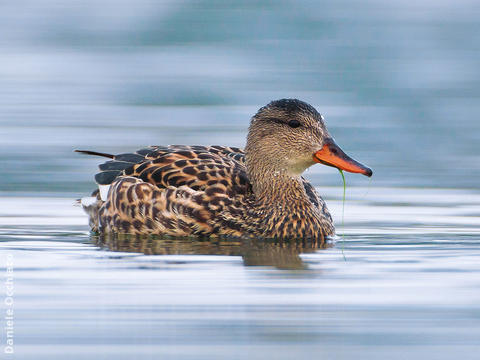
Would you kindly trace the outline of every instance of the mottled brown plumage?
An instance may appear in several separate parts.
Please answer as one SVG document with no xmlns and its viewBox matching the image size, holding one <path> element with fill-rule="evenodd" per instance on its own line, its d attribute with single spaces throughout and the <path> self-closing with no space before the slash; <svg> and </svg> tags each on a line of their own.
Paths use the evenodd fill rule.
<svg viewBox="0 0 480 360">
<path fill-rule="evenodd" d="M 130 154 L 113 155 L 82 151 L 87 153 L 113 158 L 100 166 L 101 172 L 96 175 L 97 184 L 111 185 L 107 195 L 103 200 L 98 191 L 93 194 L 97 200 L 83 205 L 89 216 L 92 230 L 107 233 L 158 234 L 176 236 L 206 236 L 272 238 L 298 238 L 324 241 L 325 236 L 335 234 L 332 219 L 325 203 L 312 186 L 301 175 L 305 169 L 317 162 L 355 172 L 362 172 L 370 177 L 371 171 L 346 156 L 333 142 L 326 128 L 321 115 L 311 106 L 298 100 L 286 99 L 275 101 L 260 109 L 251 121 L 245 151 L 238 148 L 219 146 L 186 146 L 182 145 L 152 146 Z"/>
</svg>

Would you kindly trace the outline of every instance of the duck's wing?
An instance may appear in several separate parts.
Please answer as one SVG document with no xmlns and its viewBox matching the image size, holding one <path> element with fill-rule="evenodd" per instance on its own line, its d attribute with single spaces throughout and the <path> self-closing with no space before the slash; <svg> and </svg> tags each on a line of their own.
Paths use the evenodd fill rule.
<svg viewBox="0 0 480 360">
<path fill-rule="evenodd" d="M 217 146 L 154 146 L 125 154 L 113 155 L 88 152 L 93 155 L 107 156 L 111 159 L 99 166 L 100 171 L 95 177 L 102 194 L 102 186 L 111 187 L 103 196 L 98 196 L 96 202 L 86 209 L 90 216 L 92 229 L 103 229 L 107 231 L 131 233 L 154 233 L 178 236 L 211 234 L 236 235 L 240 234 L 237 228 L 221 228 L 221 218 L 218 212 L 226 206 L 232 211 L 241 211 L 238 206 L 250 192 L 250 184 L 247 178 L 244 163 L 244 154 L 242 149 Z"/>
<path fill-rule="evenodd" d="M 159 188 L 186 186 L 196 191 L 203 191 L 220 183 L 230 197 L 239 194 L 245 194 L 250 185 L 245 170 L 245 155 L 243 150 L 235 147 L 215 146 L 197 146 L 171 145 L 169 146 L 153 146 L 135 151 L 137 152 L 114 155 L 82 151 L 86 153 L 108 157 L 112 159 L 98 166 L 101 171 L 95 175 L 96 182 L 100 185 L 110 185 L 121 176 L 129 176 L 138 178 Z"/>
</svg>

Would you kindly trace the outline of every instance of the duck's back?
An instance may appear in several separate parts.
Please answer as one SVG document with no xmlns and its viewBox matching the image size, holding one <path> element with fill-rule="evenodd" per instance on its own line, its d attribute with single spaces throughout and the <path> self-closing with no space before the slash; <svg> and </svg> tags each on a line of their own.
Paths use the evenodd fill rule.
<svg viewBox="0 0 480 360">
<path fill-rule="evenodd" d="M 134 153 L 130 153 L 115 155 L 113 159 L 104 163 L 99 166 L 100 171 L 95 177 L 98 184 L 103 185 L 111 184 L 120 177 L 129 176 L 137 178 L 158 188 L 176 187 L 185 186 L 196 191 L 204 191 L 210 187 L 221 185 L 230 196 L 238 193 L 243 194 L 249 186 L 244 165 L 244 151 L 238 148 L 217 146 L 197 146 L 171 145 L 169 146 L 153 146 L 139 150 Z"/>
<path fill-rule="evenodd" d="M 172 145 L 168 146 L 153 146 L 130 153 L 114 155 L 86 152 L 91 154 L 107 156 L 112 159 L 99 166 L 100 172 L 94 176 L 101 190 L 109 189 L 102 194 L 95 193 L 96 201 L 83 204 L 90 217 L 90 224 L 93 230 L 98 231 L 130 233 L 153 233 L 177 236 L 194 235 L 212 235 L 219 232 L 220 223 L 213 221 L 227 205 L 234 211 L 240 211 L 251 191 L 244 164 L 244 152 L 239 148 L 218 146 L 193 146 Z"/>
<path fill-rule="evenodd" d="M 101 171 L 94 176 L 103 194 L 95 193 L 95 200 L 84 204 L 84 208 L 89 215 L 91 228 L 95 231 L 146 234 L 162 234 L 176 236 L 210 236 L 214 235 L 227 236 L 262 236 L 262 229 L 258 226 L 265 221 L 256 215 L 255 200 L 245 167 L 245 154 L 243 150 L 235 147 L 169 145 L 171 146 L 153 146 L 130 153 L 113 155 L 84 151 L 86 153 L 110 157 L 112 159 L 98 166 Z M 314 206 L 326 211 L 329 216 L 324 203 L 311 184 L 303 180 L 305 190 Z"/>
</svg>

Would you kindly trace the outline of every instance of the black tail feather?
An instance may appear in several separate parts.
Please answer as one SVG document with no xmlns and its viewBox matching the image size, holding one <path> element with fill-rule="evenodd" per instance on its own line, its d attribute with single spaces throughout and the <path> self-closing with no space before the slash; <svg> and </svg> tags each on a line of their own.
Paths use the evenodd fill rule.
<svg viewBox="0 0 480 360">
<path fill-rule="evenodd" d="M 85 154 L 90 155 L 105 157 L 113 159 L 115 158 L 115 155 L 104 153 L 97 152 L 93 151 L 85 150 L 73 150 L 76 152 Z"/>
</svg>

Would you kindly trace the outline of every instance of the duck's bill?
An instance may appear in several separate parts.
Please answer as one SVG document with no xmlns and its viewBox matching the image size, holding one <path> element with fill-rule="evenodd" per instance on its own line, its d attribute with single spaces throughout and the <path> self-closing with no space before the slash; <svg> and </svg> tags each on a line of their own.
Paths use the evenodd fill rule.
<svg viewBox="0 0 480 360">
<path fill-rule="evenodd" d="M 358 162 L 347 155 L 343 151 L 332 139 L 327 139 L 322 149 L 313 154 L 313 158 L 315 162 L 334 167 L 343 170 L 354 173 L 359 173 L 370 177 L 373 173 L 371 169 Z"/>
</svg>

